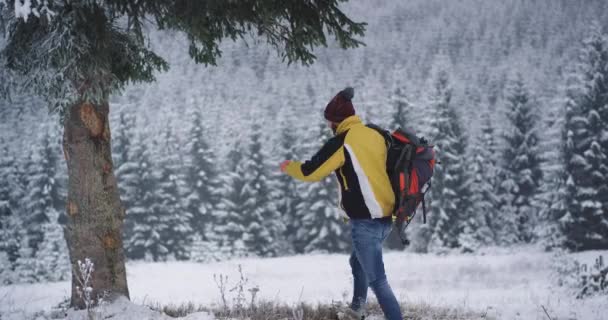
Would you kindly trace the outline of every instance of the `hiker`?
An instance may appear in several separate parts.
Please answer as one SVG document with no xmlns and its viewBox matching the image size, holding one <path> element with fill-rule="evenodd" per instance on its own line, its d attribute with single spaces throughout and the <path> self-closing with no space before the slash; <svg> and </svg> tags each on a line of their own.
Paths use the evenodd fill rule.
<svg viewBox="0 0 608 320">
<path fill-rule="evenodd" d="M 327 105 L 324 115 L 335 135 L 309 160 L 303 163 L 296 161 L 287 160 L 281 163 L 281 170 L 290 176 L 299 180 L 311 182 L 319 181 L 334 171 L 340 187 L 340 206 L 349 218 L 353 248 L 350 260 L 354 282 L 353 299 L 347 314 L 351 318 L 362 319 L 367 296 L 368 287 L 371 287 L 387 319 L 392 320 L 402 320 L 400 307 L 387 280 L 382 257 L 382 244 L 389 234 L 392 226 L 392 214 L 395 198 L 386 169 L 387 149 L 383 136 L 375 130 L 365 126 L 356 114 L 351 101 L 354 95 L 354 89 L 349 87 L 339 92 Z"/>
</svg>

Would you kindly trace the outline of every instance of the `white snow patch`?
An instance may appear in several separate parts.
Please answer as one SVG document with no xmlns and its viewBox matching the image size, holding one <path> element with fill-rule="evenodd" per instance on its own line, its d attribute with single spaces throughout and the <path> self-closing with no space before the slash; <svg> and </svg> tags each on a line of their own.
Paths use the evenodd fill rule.
<svg viewBox="0 0 608 320">
<path fill-rule="evenodd" d="M 123 297 L 121 297 L 111 304 L 98 307 L 91 311 L 94 315 L 93 319 L 135 319 L 158 320 L 170 320 L 175 319 L 156 311 L 152 310 L 147 307 L 135 304 Z M 75 310 L 69 310 L 66 320 L 86 320 L 90 319 L 87 311 L 85 310 L 73 311 Z M 180 319 L 195 320 L 213 320 L 216 318 L 212 315 L 204 312 L 196 312 Z"/>
<path fill-rule="evenodd" d="M 25 21 L 27 22 L 27 20 L 32 11 L 31 1 L 29 0 L 24 0 L 23 3 L 19 0 L 18 0 L 14 2 L 14 9 L 15 15 L 17 18 L 21 18 Z"/>
<path fill-rule="evenodd" d="M 425 303 L 432 306 L 465 309 L 484 312 L 499 319 L 546 319 L 543 305 L 554 319 L 606 320 L 605 315 L 608 311 L 608 299 L 604 296 L 578 300 L 571 296 L 566 289 L 556 285 L 552 275 L 552 254 L 543 252 L 535 248 L 514 248 L 504 250 L 486 249 L 475 255 L 428 255 L 403 252 L 389 252 L 385 254 L 385 265 L 390 283 L 399 299 L 407 303 Z M 175 305 L 190 302 L 212 307 L 221 305 L 219 292 L 213 278 L 214 274 L 228 275 L 229 288 L 235 284 L 238 277 L 238 264 L 242 265 L 244 274 L 249 280 L 247 288 L 259 286 L 258 298 L 288 303 L 302 301 L 312 303 L 350 300 L 352 278 L 347 255 L 328 255 L 318 254 L 311 255 L 266 259 L 240 259 L 217 263 L 205 264 L 186 262 L 148 263 L 141 262 L 129 263 L 127 267 L 131 298 L 134 303 L 144 305 L 148 304 Z M 13 310 L 24 310 L 31 313 L 41 310 L 48 310 L 69 295 L 70 282 L 27 285 L 15 285 L 0 288 L 0 314 Z M 574 259 L 591 260 L 601 254 L 608 255 L 608 250 L 571 255 Z"/>
</svg>

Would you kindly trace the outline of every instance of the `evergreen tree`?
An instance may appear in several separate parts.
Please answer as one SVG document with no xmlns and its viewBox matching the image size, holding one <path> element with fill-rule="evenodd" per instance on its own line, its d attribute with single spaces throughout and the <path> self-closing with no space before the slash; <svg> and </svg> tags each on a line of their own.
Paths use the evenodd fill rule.
<svg viewBox="0 0 608 320">
<path fill-rule="evenodd" d="M 500 199 L 499 209 L 503 233 L 500 238 L 507 244 L 518 242 L 530 242 L 535 239 L 532 231 L 536 226 L 538 219 L 538 207 L 537 198 L 542 176 L 537 128 L 538 116 L 535 109 L 535 104 L 525 85 L 522 76 L 518 75 L 516 79 L 512 80 L 509 85 L 507 95 L 507 127 L 503 135 L 505 145 L 502 153 L 499 191 Z"/>
<path fill-rule="evenodd" d="M 34 262 L 36 271 L 35 278 L 36 281 L 63 281 L 69 279 L 70 270 L 70 266 L 67 248 L 65 240 L 63 227 L 58 223 L 59 213 L 52 208 L 46 212 L 49 218 L 49 222 L 43 224 L 41 227 L 44 237 L 39 249 L 35 255 Z"/>
<path fill-rule="evenodd" d="M 234 141 L 232 146 L 226 157 L 227 159 L 226 163 L 224 166 L 226 171 L 235 172 L 237 168 L 241 163 L 245 157 L 243 148 L 245 144 L 241 139 L 236 139 L 238 140 Z"/>
<path fill-rule="evenodd" d="M 271 171 L 270 191 L 272 204 L 280 215 L 285 227 L 284 237 L 290 247 L 288 251 L 292 252 L 296 241 L 298 230 L 300 230 L 302 221 L 298 215 L 297 208 L 304 199 L 303 195 L 297 187 L 297 183 L 290 177 L 282 173 L 279 169 Z M 290 116 L 294 112 L 290 110 L 281 114 L 282 119 L 278 120 L 279 126 L 280 138 L 276 147 L 278 150 L 274 154 L 275 163 L 279 163 L 284 160 L 289 159 L 298 159 L 298 153 L 296 148 L 301 142 L 298 138 L 299 130 L 294 127 L 296 123 Z M 310 197 L 307 193 L 305 197 Z"/>
<path fill-rule="evenodd" d="M 36 255 L 39 245 L 43 240 L 44 234 L 40 227 L 42 225 L 50 222 L 48 211 L 53 210 L 60 212 L 63 208 L 59 191 L 56 172 L 58 159 L 54 148 L 60 147 L 52 143 L 52 137 L 44 129 L 41 134 L 38 142 L 34 147 L 26 164 L 27 185 L 25 194 L 23 200 L 25 210 L 23 212 L 23 223 L 26 229 L 27 244 L 31 249 L 31 254 Z"/>
<path fill-rule="evenodd" d="M 5 285 L 10 284 L 10 278 L 12 274 L 10 266 L 11 266 L 11 261 L 10 263 L 9 257 L 6 251 L 0 250 L 0 284 Z"/>
<path fill-rule="evenodd" d="M 204 263 L 222 261 L 232 257 L 231 252 L 227 248 L 223 248 L 220 246 L 221 238 L 218 234 L 212 237 L 208 235 L 204 239 L 201 232 L 195 232 L 191 240 L 189 258 L 191 261 L 204 262 Z M 214 225 L 209 225 L 208 228 L 213 229 Z"/>
<path fill-rule="evenodd" d="M 433 180 L 432 199 L 433 216 L 430 222 L 433 229 L 431 247 L 440 248 L 457 248 L 461 246 L 460 237 L 464 230 L 464 222 L 469 218 L 464 215 L 470 212 L 471 201 L 470 186 L 470 179 L 466 168 L 467 160 L 465 146 L 467 145 L 460 118 L 451 102 L 452 96 L 452 91 L 447 70 L 439 66 L 434 76 L 434 85 L 431 100 L 431 106 L 435 113 L 432 124 L 433 138 L 437 155 L 442 164 L 436 166 Z"/>
<path fill-rule="evenodd" d="M 18 275 L 15 271 L 20 264 L 19 259 L 22 253 L 21 249 L 23 236 L 24 233 L 22 228 L 23 226 L 17 213 L 13 211 L 10 215 L 0 215 L 0 260 L 3 264 L 0 264 L 0 283 L 3 284 L 12 284 L 10 283 L 20 282 Z M 4 205 L 7 203 L 5 202 L 0 205 Z"/>
<path fill-rule="evenodd" d="M 2 143 L 2 148 L 0 154 L 0 179 L 3 183 L 0 183 L 0 253 L 4 252 L 10 264 L 2 264 L 2 268 L 14 269 L 14 264 L 18 257 L 20 239 L 17 231 L 21 229 L 23 225 L 19 220 L 21 216 L 20 200 L 24 197 L 24 187 L 20 180 L 21 172 L 14 155 L 9 149 L 7 144 Z"/>
<path fill-rule="evenodd" d="M 35 260 L 34 250 L 29 244 L 29 238 L 27 233 L 25 231 L 21 232 L 17 232 L 19 241 L 18 248 L 18 256 L 15 262 L 13 278 L 14 282 L 25 283 L 29 283 L 39 281 L 42 279 L 37 278 L 38 270 L 37 272 L 38 266 Z"/>
<path fill-rule="evenodd" d="M 407 98 L 403 89 L 398 87 L 393 94 L 391 98 L 391 105 L 393 109 L 391 120 L 389 127 L 390 129 L 403 128 L 408 128 L 415 129 L 412 124 L 413 116 L 413 107 L 411 103 Z"/>
<path fill-rule="evenodd" d="M 159 241 L 158 245 L 160 256 L 156 256 L 155 259 L 170 259 L 174 258 L 180 260 L 188 259 L 188 251 L 193 235 L 192 227 L 190 223 L 192 220 L 192 214 L 186 210 L 183 199 L 185 186 L 184 178 L 181 169 L 182 164 L 178 156 L 177 145 L 174 134 L 168 126 L 161 137 L 162 141 L 158 142 L 164 151 L 156 169 L 157 177 L 156 189 L 154 192 L 154 201 L 150 209 L 150 214 L 158 216 L 158 223 L 153 227 L 159 234 Z"/>
<path fill-rule="evenodd" d="M 134 115 L 121 109 L 115 122 L 116 126 L 113 131 L 112 148 L 112 154 L 116 177 L 123 204 L 127 208 L 132 205 L 126 200 L 131 198 L 131 195 L 128 195 L 129 191 L 126 186 L 128 185 L 127 177 L 132 167 L 130 150 L 135 128 L 135 119 Z"/>
<path fill-rule="evenodd" d="M 64 198 L 61 193 L 60 178 L 58 174 L 59 146 L 55 131 L 43 125 L 38 136 L 38 141 L 33 145 L 23 166 L 20 179 L 25 191 L 22 200 L 20 217 L 14 217 L 8 224 L 20 228 L 7 233 L 12 239 L 7 244 L 13 254 L 14 261 L 13 268 L 15 281 L 24 282 L 32 282 L 65 279 L 65 271 L 69 269 L 69 264 L 65 265 L 66 260 L 58 262 L 67 256 L 63 234 L 63 229 L 59 223 L 60 212 L 64 211 L 63 202 Z M 55 246 L 50 243 L 57 244 L 58 241 L 62 242 Z M 58 259 L 52 259 L 55 254 Z M 53 263 L 57 261 L 60 265 Z"/>
<path fill-rule="evenodd" d="M 211 5 L 207 2 L 143 1 L 86 1 L 82 2 L 2 0 L 0 4 L 0 30 L 6 30 L 5 44 L 0 51 L 0 78 L 5 79 L 5 68 L 19 74 L 24 79 L 13 87 L 34 91 L 47 99 L 50 109 L 69 117 L 63 117 L 66 157 L 69 177 L 68 194 L 71 217 L 79 213 L 78 223 L 70 217 L 66 230 L 72 264 L 87 257 L 93 259 L 97 271 L 94 275 L 95 286 L 93 296 L 107 291 L 111 296 L 120 295 L 129 297 L 120 228 L 123 224 L 123 208 L 111 164 L 110 132 L 108 124 L 109 96 L 118 92 L 131 82 L 150 82 L 154 80 L 154 71 L 168 69 L 168 63 L 149 48 L 143 21 L 154 21 L 151 25 L 159 29 L 183 32 L 188 38 L 190 55 L 196 63 L 215 64 L 221 52 L 219 43 L 226 38 L 237 39 L 249 36 L 252 31 L 276 49 L 285 61 L 311 64 L 314 60 L 313 48 L 327 45 L 327 34 L 333 34 L 340 48 L 353 48 L 363 43 L 354 38 L 363 35 L 366 24 L 354 22 L 340 10 L 336 0 L 324 3 L 247 1 L 222 2 Z M 71 305 L 80 308 L 86 307 L 73 282 L 72 286 Z M 0 92 L 3 96 L 7 94 L 2 84 Z M 90 234 L 100 229 L 103 234 Z M 103 245 L 112 243 L 111 249 Z"/>
<path fill-rule="evenodd" d="M 118 173 L 121 164 L 128 162 L 129 156 L 129 149 L 135 127 L 135 120 L 134 115 L 122 110 L 117 113 L 118 116 L 115 122 L 116 126 L 113 131 L 112 148 L 113 161 L 117 172 L 117 178 L 121 177 Z"/>
<path fill-rule="evenodd" d="M 246 225 L 249 219 L 249 214 L 240 210 L 242 206 L 247 200 L 248 194 L 244 193 L 243 190 L 245 183 L 245 178 L 237 173 L 237 171 L 227 171 L 226 169 L 220 176 L 220 180 L 222 184 L 222 197 L 216 208 L 218 221 L 215 227 L 216 231 L 219 236 L 218 243 L 220 250 L 229 256 L 236 257 L 247 256 L 248 252 L 245 243 Z M 240 163 L 236 163 L 236 168 L 238 169 L 244 164 Z M 239 173 L 243 170 L 238 170 Z"/>
<path fill-rule="evenodd" d="M 543 179 L 539 191 L 539 197 L 540 209 L 539 213 L 540 221 L 536 232 L 541 244 L 548 250 L 550 249 L 563 247 L 564 241 L 564 236 L 560 229 L 560 224 L 559 219 L 564 216 L 565 212 L 566 187 L 565 182 L 567 177 L 563 154 L 565 142 L 563 133 L 565 124 L 566 104 L 565 95 L 561 94 L 558 97 L 553 99 L 551 103 L 543 107 L 548 109 L 543 119 L 544 124 L 540 139 L 544 142 L 541 145 L 543 168 Z"/>
<path fill-rule="evenodd" d="M 204 126 L 202 113 L 199 107 L 195 107 L 192 116 L 192 126 L 189 134 L 187 147 L 187 161 L 185 165 L 186 177 L 185 183 L 187 188 L 185 208 L 192 217 L 191 223 L 194 237 L 192 241 L 194 247 L 192 254 L 194 259 L 202 261 L 206 259 L 203 255 L 210 255 L 217 251 L 212 249 L 219 240 L 214 227 L 218 222 L 216 208 L 221 196 L 218 173 L 217 159 L 206 138 L 210 136 L 210 131 Z"/>
<path fill-rule="evenodd" d="M 243 164 L 237 168 L 236 174 L 245 177 L 243 187 L 241 190 L 245 200 L 240 207 L 240 213 L 248 216 L 245 227 L 245 234 L 244 238 L 245 244 L 251 252 L 261 256 L 277 256 L 285 253 L 287 243 L 284 238 L 285 228 L 281 217 L 271 201 L 268 177 L 267 173 L 268 167 L 266 163 L 267 158 L 262 149 L 261 127 L 259 123 L 254 123 L 250 137 L 250 141 L 246 158 L 243 159 Z"/>
<path fill-rule="evenodd" d="M 345 214 L 341 214 L 338 205 L 339 198 L 338 193 L 338 186 L 334 176 L 330 176 L 319 182 L 300 184 L 300 193 L 307 196 L 297 206 L 297 219 L 299 226 L 294 229 L 294 245 L 297 253 L 319 252 L 344 253 L 350 246 L 348 225 L 345 221 Z M 317 152 L 321 145 L 332 137 L 328 126 L 324 122 L 317 126 L 311 126 L 307 136 L 305 148 L 309 154 Z"/>
<path fill-rule="evenodd" d="M 608 247 L 608 218 L 606 214 L 608 207 L 608 128 L 608 59 L 608 40 L 598 24 L 594 24 L 588 38 L 584 40 L 577 67 L 568 91 L 564 136 L 564 158 L 567 175 L 565 179 L 566 187 L 566 197 L 564 215 L 561 219 L 567 247 L 574 250 L 604 249 Z"/>
<path fill-rule="evenodd" d="M 215 226 L 216 232 L 219 236 L 218 243 L 220 250 L 229 256 L 236 257 L 247 256 L 248 252 L 244 240 L 246 231 L 245 226 L 248 219 L 249 215 L 244 213 L 240 209 L 247 200 L 248 195 L 243 192 L 243 188 L 245 184 L 245 177 L 236 172 L 244 172 L 241 168 L 244 164 L 245 156 L 241 147 L 245 144 L 239 139 L 234 142 L 233 146 L 227 156 L 227 161 L 222 165 L 223 170 L 219 175 L 221 197 L 217 206 L 217 222 Z"/>
<path fill-rule="evenodd" d="M 489 110 L 485 107 L 481 116 L 481 132 L 476 138 L 472 147 L 470 159 L 470 166 L 469 171 L 472 177 L 471 189 L 471 205 L 468 209 L 467 218 L 464 222 L 464 226 L 463 233 L 459 241 L 465 251 L 473 251 L 480 246 L 494 244 L 497 238 L 496 232 L 501 226 L 496 222 L 498 200 L 496 194 L 496 188 L 497 160 L 496 153 L 497 147 L 495 141 L 495 130 L 490 115 Z"/>
<path fill-rule="evenodd" d="M 126 204 L 130 204 L 126 209 L 126 215 L 124 231 L 125 255 L 131 259 L 136 259 L 159 260 L 167 254 L 167 250 L 161 242 L 160 232 L 157 230 L 160 226 L 160 216 L 151 209 L 156 205 L 157 199 L 155 195 L 159 183 L 158 178 L 154 173 L 150 158 L 150 150 L 145 146 L 140 137 L 135 138 L 129 153 L 129 161 L 125 163 L 123 175 L 124 179 L 124 187 L 126 191 L 123 196 Z"/>
</svg>

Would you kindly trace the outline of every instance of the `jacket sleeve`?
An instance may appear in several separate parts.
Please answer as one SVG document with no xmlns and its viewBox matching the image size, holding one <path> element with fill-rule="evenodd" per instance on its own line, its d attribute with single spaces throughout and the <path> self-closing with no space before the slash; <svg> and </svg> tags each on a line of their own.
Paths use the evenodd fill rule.
<svg viewBox="0 0 608 320">
<path fill-rule="evenodd" d="M 290 162 L 286 169 L 286 173 L 293 178 L 303 181 L 310 182 L 319 181 L 339 168 L 344 164 L 345 160 L 343 142 L 345 137 L 341 136 L 336 136 L 331 139 L 309 160 L 303 163 L 296 161 Z"/>
</svg>

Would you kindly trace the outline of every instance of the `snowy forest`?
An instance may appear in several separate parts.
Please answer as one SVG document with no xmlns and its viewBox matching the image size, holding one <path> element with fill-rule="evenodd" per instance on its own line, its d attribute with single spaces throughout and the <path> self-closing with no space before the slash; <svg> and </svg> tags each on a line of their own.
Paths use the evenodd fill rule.
<svg viewBox="0 0 608 320">
<path fill-rule="evenodd" d="M 350 15 L 368 23 L 363 47 L 344 51 L 333 44 L 315 51 L 318 60 L 311 66 L 283 63 L 268 45 L 255 41 L 224 41 L 220 47 L 222 54 L 215 67 L 196 64 L 188 55 L 187 38 L 176 32 L 150 30 L 148 42 L 170 65 L 168 72 L 159 72 L 155 83 L 133 84 L 110 98 L 111 143 L 114 169 L 126 213 L 123 235 L 126 257 L 131 260 L 212 262 L 238 257 L 272 257 L 311 253 L 348 253 L 350 242 L 348 227 L 339 210 L 336 183 L 331 176 L 316 185 L 296 182 L 280 172 L 279 163 L 284 159 L 305 160 L 314 154 L 332 134 L 323 117 L 323 108 L 338 91 L 349 85 L 355 88 L 353 104 L 364 120 L 389 129 L 412 128 L 435 144 L 441 164 L 434 176 L 426 225 L 418 215 L 406 233 L 412 244 L 404 249 L 395 236 L 386 244 L 389 249 L 436 253 L 451 251 L 470 253 L 489 246 L 507 247 L 522 244 L 538 244 L 547 249 L 562 248 L 574 251 L 608 249 L 608 2 L 601 0 L 488 1 L 484 0 L 349 1 L 344 7 Z M 61 115 L 48 109 L 47 102 L 35 95 L 19 94 L 0 101 L 0 284 L 70 280 L 70 265 L 62 228 L 66 220 L 67 170 L 62 149 Z"/>
</svg>

